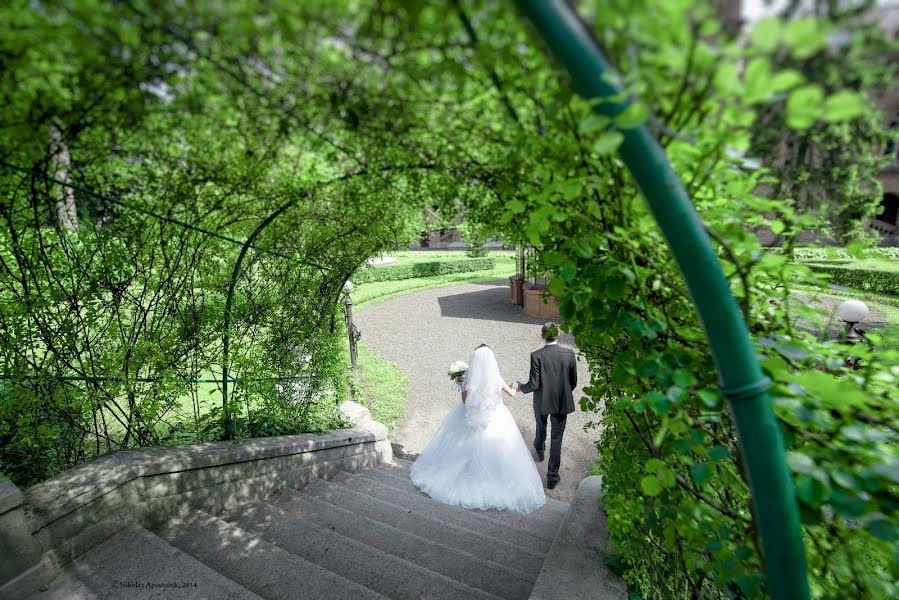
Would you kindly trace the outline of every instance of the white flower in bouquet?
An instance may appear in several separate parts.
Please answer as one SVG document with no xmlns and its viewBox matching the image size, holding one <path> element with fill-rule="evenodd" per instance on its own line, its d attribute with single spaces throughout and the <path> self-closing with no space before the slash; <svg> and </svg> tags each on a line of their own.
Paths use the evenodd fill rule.
<svg viewBox="0 0 899 600">
<path fill-rule="evenodd" d="M 462 382 L 469 367 L 464 361 L 456 361 L 450 365 L 448 373 L 450 379 L 454 381 L 457 392 L 462 390 Z"/>
</svg>

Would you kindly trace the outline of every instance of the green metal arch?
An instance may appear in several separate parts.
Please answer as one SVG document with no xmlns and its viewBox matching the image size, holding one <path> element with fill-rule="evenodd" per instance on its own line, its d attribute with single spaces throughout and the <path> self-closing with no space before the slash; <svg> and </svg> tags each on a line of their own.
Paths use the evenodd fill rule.
<svg viewBox="0 0 899 600">
<path fill-rule="evenodd" d="M 223 422 L 225 426 L 225 438 L 230 438 L 233 433 L 233 425 L 228 408 L 228 381 L 231 313 L 237 280 L 241 272 L 242 264 L 247 253 L 260 233 L 289 208 L 296 204 L 298 199 L 293 199 L 281 206 L 262 221 L 254 230 L 243 244 L 233 267 L 226 299 L 224 313 L 223 336 L 222 373 L 222 394 Z"/>
<path fill-rule="evenodd" d="M 670 247 L 685 281 L 709 343 L 718 373 L 721 392 L 727 399 L 733 412 L 761 534 L 769 593 L 775 599 L 800 600 L 809 598 L 805 552 L 792 479 L 785 460 L 784 446 L 768 390 L 770 383 L 761 370 L 744 321 L 701 221 L 681 181 L 673 170 L 663 149 L 645 126 L 620 131 L 625 136 L 618 153 L 633 176 Z M 615 97 L 622 92 L 613 82 L 613 72 L 595 41 L 571 7 L 563 0 L 515 0 L 519 9 L 549 47 L 556 59 L 568 72 L 576 92 L 587 99 Z M 606 102 L 595 105 L 594 112 L 615 117 L 631 103 L 626 100 L 618 103 Z"/>
</svg>

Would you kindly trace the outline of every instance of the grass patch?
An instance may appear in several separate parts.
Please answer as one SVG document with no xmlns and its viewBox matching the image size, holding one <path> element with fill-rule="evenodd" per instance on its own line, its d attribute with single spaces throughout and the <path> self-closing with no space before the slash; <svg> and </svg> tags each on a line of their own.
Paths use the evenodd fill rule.
<svg viewBox="0 0 899 600">
<path fill-rule="evenodd" d="M 408 379 L 395 364 L 380 357 L 360 343 L 357 348 L 358 381 L 351 384 L 354 389 L 355 401 L 367 407 L 375 420 L 387 426 L 391 432 L 395 429 L 398 421 L 405 412 L 409 388 Z"/>
</svg>

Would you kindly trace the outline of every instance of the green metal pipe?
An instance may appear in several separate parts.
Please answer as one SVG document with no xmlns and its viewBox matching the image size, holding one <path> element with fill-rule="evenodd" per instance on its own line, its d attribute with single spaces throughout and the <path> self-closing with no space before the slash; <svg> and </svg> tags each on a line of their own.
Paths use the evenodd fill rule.
<svg viewBox="0 0 899 600">
<path fill-rule="evenodd" d="M 793 484 L 785 459 L 783 442 L 768 391 L 770 383 L 761 370 L 744 321 L 708 237 L 683 185 L 673 170 L 662 147 L 644 126 L 620 131 L 624 137 L 619 153 L 646 199 L 657 223 L 669 244 L 697 310 L 717 368 L 722 395 L 727 398 L 734 415 L 762 540 L 769 592 L 773 599 L 800 600 L 809 598 L 805 552 Z M 564 0 L 516 0 L 519 9 L 549 47 L 556 59 L 568 72 L 576 92 L 588 99 L 616 97 L 622 92 L 614 83 L 614 74 L 594 40 L 578 17 Z M 594 109 L 598 114 L 614 117 L 628 106 L 629 101 L 598 103 Z"/>
</svg>

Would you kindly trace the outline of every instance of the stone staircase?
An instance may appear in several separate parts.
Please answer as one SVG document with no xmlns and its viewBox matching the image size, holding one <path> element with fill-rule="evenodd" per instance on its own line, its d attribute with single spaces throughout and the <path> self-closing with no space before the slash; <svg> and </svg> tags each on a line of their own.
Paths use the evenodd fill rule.
<svg viewBox="0 0 899 600">
<path fill-rule="evenodd" d="M 569 504 L 547 498 L 546 506 L 528 515 L 494 511 L 468 511 L 436 502 L 417 490 L 408 478 L 411 463 L 396 459 L 356 473 L 341 472 L 329 480 L 313 479 L 300 489 L 284 487 L 268 499 L 246 502 L 214 514 L 197 510 L 167 521 L 153 532 L 133 523 L 67 565 L 46 590 L 32 595 L 31 599 L 144 598 L 177 598 L 362 599 L 371 598 L 420 599 L 529 599 L 546 557 L 569 512 Z"/>
</svg>

